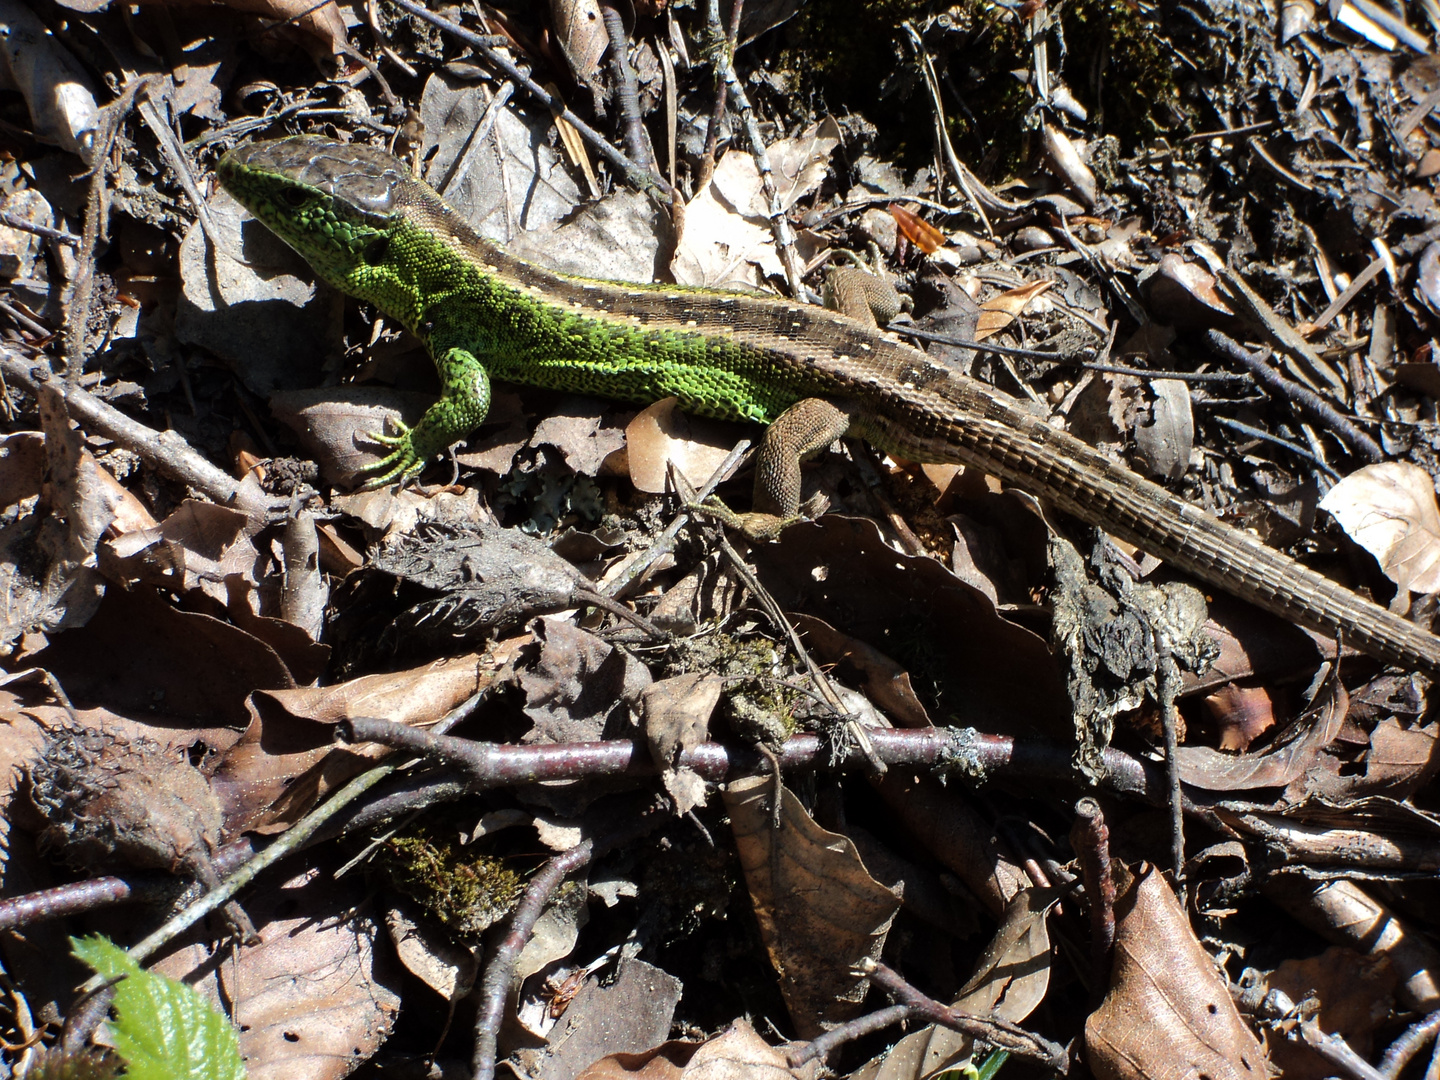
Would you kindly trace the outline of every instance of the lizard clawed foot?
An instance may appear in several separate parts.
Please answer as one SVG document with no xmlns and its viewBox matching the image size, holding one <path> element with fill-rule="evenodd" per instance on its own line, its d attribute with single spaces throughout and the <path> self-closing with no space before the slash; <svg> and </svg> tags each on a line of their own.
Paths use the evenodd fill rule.
<svg viewBox="0 0 1440 1080">
<path fill-rule="evenodd" d="M 761 542 L 776 539 L 783 530 L 794 524 L 807 520 L 804 516 L 796 515 L 784 517 L 772 514 L 755 512 L 738 514 L 730 509 L 716 497 L 712 496 L 703 503 L 686 503 L 687 509 L 713 518 L 726 527 L 740 532 L 750 540 Z"/>
<path fill-rule="evenodd" d="M 397 481 L 402 484 L 420 472 L 424 465 L 414 449 L 412 429 L 400 420 L 392 418 L 390 422 L 399 430 L 393 435 L 378 431 L 365 433 L 365 438 L 394 449 L 378 461 L 362 467 L 357 472 L 357 478 L 373 473 L 379 474 L 370 476 L 358 490 L 365 491 L 375 490 Z"/>
</svg>

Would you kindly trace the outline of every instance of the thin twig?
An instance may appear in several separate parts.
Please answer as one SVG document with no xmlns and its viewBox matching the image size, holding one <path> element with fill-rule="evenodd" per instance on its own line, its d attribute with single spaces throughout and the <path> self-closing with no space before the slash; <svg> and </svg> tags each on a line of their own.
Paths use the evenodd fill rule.
<svg viewBox="0 0 1440 1080">
<path fill-rule="evenodd" d="M 1215 329 L 1205 333 L 1205 341 L 1213 352 L 1244 367 L 1262 386 L 1293 404 L 1302 413 L 1327 426 L 1359 456 L 1371 463 L 1383 461 L 1386 455 L 1374 440 L 1316 393 L 1303 385 L 1285 377 L 1269 362 L 1273 354 L 1270 350 L 1258 354 L 1250 352 L 1233 339 Z"/>
<path fill-rule="evenodd" d="M 718 63 L 714 65 L 715 88 L 712 112 L 707 124 L 706 139 L 695 186 L 697 190 L 703 187 L 713 176 L 719 132 L 724 120 L 727 102 L 727 86 L 722 66 Z M 719 41 L 714 42 L 714 48 L 726 48 L 732 55 L 737 45 L 739 21 L 743 8 L 743 0 L 732 0 L 730 27 L 723 44 Z M 720 22 L 718 0 L 708 0 L 706 11 L 706 22 L 712 33 Z"/>
<path fill-rule="evenodd" d="M 1174 882 L 1183 907 L 1185 903 L 1186 893 L 1184 882 L 1184 816 L 1178 750 L 1178 726 L 1179 720 L 1176 700 L 1182 687 L 1179 667 L 1164 634 L 1156 633 L 1156 642 L 1158 685 L 1157 694 L 1164 738 L 1168 794 L 1171 822 L 1171 859 L 1174 869 Z"/>
<path fill-rule="evenodd" d="M 1317 1053 L 1336 1069 L 1353 1080 L 1388 1080 L 1385 1076 L 1357 1054 L 1340 1035 L 1323 1032 L 1313 1016 L 1304 1014 L 1282 990 L 1271 989 L 1260 1002 L 1256 1011 L 1259 1016 L 1270 1022 L 1269 1026 L 1294 1041 L 1302 1042 Z M 1298 1015 L 1298 1025 L 1293 1022 Z"/>
<path fill-rule="evenodd" d="M 824 1061 L 829 1055 L 844 1044 L 885 1029 L 913 1015 L 910 1008 L 902 1004 L 897 1004 L 864 1015 L 831 1029 L 815 1039 L 787 1051 L 787 1061 L 790 1068 L 795 1069 L 814 1060 Z"/>
<path fill-rule="evenodd" d="M 11 317 L 21 329 L 27 330 L 36 337 L 44 341 L 55 336 L 53 331 L 29 316 L 10 303 L 0 300 L 0 310 Z"/>
<path fill-rule="evenodd" d="M 87 195 L 87 204 L 81 244 L 77 252 L 77 269 L 65 320 L 65 356 L 69 379 L 78 378 L 83 366 L 84 350 L 92 297 L 96 247 L 108 220 L 110 190 L 106 181 L 107 165 L 115 138 L 138 93 L 148 87 L 155 76 L 133 78 L 122 90 L 115 100 L 100 110 L 100 122 L 96 137 L 94 163 Z"/>
<path fill-rule="evenodd" d="M 1213 416 L 1212 421 L 1241 435 L 1273 444 L 1281 447 L 1303 459 L 1309 461 L 1338 482 L 1339 474 L 1316 454 L 1307 448 L 1296 443 L 1247 424 L 1222 416 Z"/>
<path fill-rule="evenodd" d="M 767 213 L 791 296 L 797 299 L 803 298 L 802 273 L 795 247 L 795 237 L 775 182 L 767 151 L 746 92 L 735 71 L 732 51 L 727 43 L 725 47 L 716 49 L 715 62 L 722 72 L 735 109 L 741 120 L 767 203 Z M 712 25 L 709 31 L 718 40 L 723 35 L 718 25 Z"/>
<path fill-rule="evenodd" d="M 523 87 L 538 101 L 570 124 L 608 160 L 617 167 L 632 185 L 642 190 L 653 187 L 659 187 L 667 196 L 674 193 L 667 181 L 638 166 L 568 108 L 558 96 L 551 94 L 502 53 L 492 47 L 490 42 L 455 22 L 428 10 L 414 0 L 391 0 L 396 6 L 452 34 L 472 47 L 489 63 L 501 70 L 512 80 Z"/>
<path fill-rule="evenodd" d="M 221 907 L 271 865 L 302 846 L 309 837 L 340 810 L 397 768 L 399 762 L 381 764 L 354 778 L 325 802 L 304 817 L 222 883 L 128 950 L 128 955 L 139 963 L 211 912 Z"/>
<path fill-rule="evenodd" d="M 1091 929 L 1092 998 L 1097 1001 L 1103 998 L 1109 983 L 1115 932 L 1114 906 L 1116 891 L 1111 872 L 1108 829 L 1101 806 L 1094 798 L 1086 796 L 1076 803 L 1076 823 L 1071 835 L 1072 843 L 1080 859 Z"/>
<path fill-rule="evenodd" d="M 888 966 L 866 958 L 856 966 L 859 971 L 926 1021 L 963 1033 L 1014 1054 L 1035 1061 L 1061 1075 L 1068 1074 L 1069 1059 L 1064 1047 L 998 1017 L 980 1017 L 948 1007 L 925 995 Z"/>
<path fill-rule="evenodd" d="M 544 745 L 495 744 L 444 736 L 380 718 L 354 717 L 337 724 L 336 737 L 348 743 L 375 742 L 463 770 L 471 791 L 551 780 L 607 776 L 651 777 L 658 771 L 648 749 L 630 740 Z M 1022 741 L 965 728 L 941 728 L 866 729 L 879 759 L 888 766 L 949 771 L 963 767 L 974 773 L 1072 781 L 1071 749 L 1052 742 Z M 692 769 L 705 779 L 715 781 L 767 771 L 762 758 L 753 748 L 707 742 L 683 750 L 674 765 Z M 1156 805 L 1164 805 L 1166 788 L 1160 769 L 1109 746 L 1102 751 L 1105 787 Z M 789 737 L 775 754 L 783 769 L 849 769 L 869 764 L 857 747 L 842 747 L 834 756 L 821 736 L 809 733 Z"/>
<path fill-rule="evenodd" d="M 1436 1010 L 1412 1025 L 1390 1044 L 1378 1066 L 1378 1071 L 1389 1080 L 1396 1080 L 1413 1057 L 1440 1033 L 1440 1010 Z"/>
<path fill-rule="evenodd" d="M 0 223 L 11 228 L 30 233 L 73 248 L 77 248 L 81 245 L 82 239 L 64 231 L 35 223 L 5 210 L 0 210 Z"/>
<path fill-rule="evenodd" d="M 658 560 L 671 551 L 680 532 L 692 518 L 693 512 L 683 506 L 682 509 L 645 552 L 632 560 L 619 575 L 605 587 L 604 593 L 617 599 L 631 586 L 643 579 L 644 575 Z M 750 448 L 750 441 L 741 439 L 715 470 L 695 497 L 703 503 L 719 485 L 730 477 Z"/>
<path fill-rule="evenodd" d="M 640 114 L 636 75 L 628 60 L 628 40 L 623 19 L 616 0 L 601 0 L 600 4 L 603 23 L 609 39 L 609 64 L 611 72 L 613 100 L 617 103 L 627 151 L 638 167 L 654 170 L 654 160 Z"/>
<path fill-rule="evenodd" d="M 0 373 L 6 382 L 33 394 L 37 393 L 41 382 L 47 381 L 64 395 L 67 412 L 86 432 L 101 435 L 132 451 L 151 467 L 196 489 L 216 503 L 233 506 L 247 513 L 262 515 L 270 508 L 259 492 L 238 482 L 195 451 L 177 433 L 157 431 L 134 420 L 80 388 L 55 380 L 46 368 L 26 362 L 7 349 L 0 348 Z"/>
<path fill-rule="evenodd" d="M 657 806 L 622 827 L 597 840 L 588 839 L 548 861 L 531 879 L 511 917 L 506 935 L 495 944 L 481 981 L 479 993 L 480 1002 L 475 1023 L 476 1036 L 472 1064 L 472 1077 L 476 1080 L 492 1080 L 495 1070 L 498 1035 L 504 1016 L 505 1004 L 515 973 L 515 964 L 551 897 L 567 877 L 596 858 L 620 846 L 631 843 L 653 830 L 669 818 Z"/>
<path fill-rule="evenodd" d="M 786 636 L 791 648 L 800 659 L 820 693 L 837 717 L 843 718 L 846 730 L 865 757 L 874 775 L 883 775 L 887 768 L 876 753 L 869 737 L 870 729 L 852 717 L 824 671 L 812 659 L 793 626 L 774 599 L 758 580 L 729 542 L 721 529 L 718 541 L 719 548 L 740 580 L 762 606 L 778 630 Z"/>
<path fill-rule="evenodd" d="M 183 881 L 170 874 L 137 874 L 129 879 L 116 876 L 101 876 L 16 896 L 0 898 L 0 931 L 130 902 L 149 903 L 172 899 L 178 890 L 186 887 Z M 247 837 L 219 848 L 211 858 L 219 874 L 227 874 L 255 854 L 255 849 Z"/>
</svg>

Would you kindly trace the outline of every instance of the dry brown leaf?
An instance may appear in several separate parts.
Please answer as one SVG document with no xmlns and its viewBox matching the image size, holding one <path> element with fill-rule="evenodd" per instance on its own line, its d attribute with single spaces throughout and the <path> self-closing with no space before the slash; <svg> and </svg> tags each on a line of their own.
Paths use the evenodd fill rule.
<svg viewBox="0 0 1440 1080">
<path fill-rule="evenodd" d="M 553 411 L 536 425 L 530 441 L 531 446 L 549 445 L 559 450 L 567 465 L 578 474 L 592 476 L 597 475 L 608 457 L 625 447 L 624 431 L 613 422 L 614 408 L 611 404 L 593 398 L 573 397 L 562 400 Z"/>
<path fill-rule="evenodd" d="M 1403 1006 L 1426 1014 L 1440 1008 L 1440 950 L 1409 920 L 1398 915 L 1350 880 L 1310 882 L 1295 874 L 1272 874 L 1263 885 L 1264 895 L 1295 917 L 1299 922 L 1333 943 L 1347 945 L 1368 955 L 1386 957 L 1402 981 L 1395 994 Z"/>
<path fill-rule="evenodd" d="M 241 511 L 207 502 L 186 500 L 160 524 L 148 529 L 131 531 L 101 545 L 102 564 L 107 575 L 130 586 L 143 582 L 181 594 L 198 590 L 223 607 L 229 602 L 232 576 L 257 589 L 263 581 L 267 561 L 252 544 L 252 538 L 262 525 Z"/>
<path fill-rule="evenodd" d="M 785 1056 L 778 1050 L 765 1043 L 754 1030 L 748 1020 L 741 1018 L 724 1032 L 699 1047 L 681 1073 L 683 1080 L 794 1080 L 799 1074 L 789 1068 Z"/>
<path fill-rule="evenodd" d="M 1088 1061 L 1098 1080 L 1150 1080 L 1157 1077 L 1209 1078 L 1213 1080 L 1265 1080 L 1268 1074 L 1263 1048 L 1241 1018 L 1209 955 L 1201 947 L 1178 900 L 1156 867 L 1143 865 L 1139 876 L 1131 880 L 1116 902 L 1116 939 L 1110 986 L 1102 1005 L 1086 1020 L 1085 1037 Z"/>
<path fill-rule="evenodd" d="M 724 689 L 725 680 L 717 675 L 691 673 L 662 680 L 646 688 L 641 697 L 642 724 L 652 758 L 661 772 L 662 780 L 674 803 L 674 812 L 681 816 L 705 802 L 705 782 L 692 768 L 675 766 L 682 753 L 707 740 L 710 719 Z"/>
<path fill-rule="evenodd" d="M 1188 262 L 1180 255 L 1172 252 L 1162 256 L 1157 269 L 1157 276 L 1162 276 L 1180 287 L 1193 298 L 1205 306 L 1222 315 L 1233 315 L 1233 311 L 1217 292 L 1215 278 L 1200 262 Z"/>
<path fill-rule="evenodd" d="M 1401 590 L 1425 594 L 1440 591 L 1440 511 L 1437 507 L 1433 480 L 1425 470 L 1408 462 L 1387 462 L 1362 467 L 1338 482 L 1318 504 L 1334 516 L 1346 533 L 1357 543 L 1375 556 L 1382 570 Z"/>
<path fill-rule="evenodd" d="M 837 675 L 848 685 L 858 686 L 895 726 L 918 728 L 931 726 L 931 721 L 911 682 L 909 674 L 894 660 L 870 644 L 840 632 L 822 620 L 802 613 L 793 613 L 791 618 L 814 655 L 825 664 L 837 666 Z"/>
<path fill-rule="evenodd" d="M 335 3 L 316 4 L 313 0 L 217 0 L 225 6 L 259 16 L 267 21 L 272 20 L 283 28 L 293 25 L 305 33 L 307 39 L 323 47 L 331 54 L 339 55 L 347 45 L 344 17 Z M 205 6 L 213 0 L 157 0 L 162 3 L 175 3 L 178 7 L 190 2 Z"/>
<path fill-rule="evenodd" d="M 1019 316 L 1030 301 L 1039 296 L 1056 283 L 1052 280 L 1046 279 L 1025 284 L 1001 294 L 982 305 L 974 340 L 979 341 L 1002 330 Z"/>
<path fill-rule="evenodd" d="M 211 616 L 179 610 L 147 586 L 132 590 L 110 589 L 96 614 L 86 626 L 57 636 L 47 648 L 35 654 L 35 664 L 48 668 L 80 708 L 99 707 L 155 723 L 242 726 L 248 720 L 244 699 L 255 689 L 287 689 L 295 686 L 292 675 L 274 651 L 247 632 Z"/>
<path fill-rule="evenodd" d="M 1015 1023 L 1023 1022 L 1045 997 L 1050 973 L 1050 946 L 1045 916 L 1058 897 L 1054 889 L 1024 889 L 1007 907 L 994 937 L 977 963 L 976 970 L 951 1007 L 978 1016 L 992 1014 Z M 882 1056 L 869 1062 L 850 1075 L 849 1080 L 921 1080 L 945 1069 L 964 1067 L 974 1043 L 969 1035 L 932 1025 L 905 1036 Z"/>
<path fill-rule="evenodd" d="M 1316 1018 L 1323 1032 L 1340 1034 L 1353 1051 L 1369 1061 L 1376 1027 L 1387 1018 L 1393 1004 L 1392 993 L 1397 981 L 1391 966 L 1383 958 L 1367 957 L 1347 948 L 1332 946 L 1318 956 L 1283 961 L 1266 979 L 1267 989 L 1279 989 L 1297 1004 L 1313 994 L 1321 1006 Z M 1268 1028 L 1264 1031 L 1267 1048 L 1285 1080 L 1317 1080 L 1334 1074 L 1334 1066 L 1306 1044 L 1286 1037 L 1282 1032 Z"/>
<path fill-rule="evenodd" d="M 1230 682 L 1219 687 L 1204 699 L 1204 705 L 1213 718 L 1220 732 L 1219 750 L 1244 752 L 1254 739 L 1275 725 L 1273 702 L 1269 688 L 1262 686 L 1243 686 Z"/>
<path fill-rule="evenodd" d="M 613 978 L 587 978 L 549 1034 L 544 1052 L 520 1051 L 517 1055 L 527 1075 L 557 1078 L 571 1077 L 600 1061 L 621 1054 L 644 1053 L 667 1037 L 682 990 L 681 981 L 663 970 L 636 958 L 622 959 Z"/>
<path fill-rule="evenodd" d="M 409 903 L 393 899 L 384 914 L 387 931 L 400 963 L 412 974 L 447 1002 L 454 1001 L 471 991 L 479 966 L 476 952 L 458 943 L 454 935 L 431 919 L 419 918 L 411 912 Z"/>
<path fill-rule="evenodd" d="M 1316 703 L 1313 718 L 1295 726 L 1296 736 L 1281 744 L 1257 754 L 1226 754 L 1207 746 L 1182 746 L 1177 749 L 1178 771 L 1183 782 L 1206 790 L 1229 791 L 1265 787 L 1283 787 L 1304 774 L 1321 750 L 1332 742 L 1338 734 L 1348 711 L 1349 697 L 1342 684 L 1328 683 L 1325 697 Z"/>
<path fill-rule="evenodd" d="M 95 564 L 96 545 L 114 520 L 121 502 L 116 493 L 122 490 L 82 445 L 80 434 L 71 424 L 63 395 L 51 385 L 42 382 L 36 396 L 43 430 L 48 483 L 39 499 L 22 507 L 24 512 L 7 519 L 0 531 L 0 643 L 9 648 L 26 633 L 51 633 L 83 625 L 96 613 L 105 591 L 105 582 Z"/>
<path fill-rule="evenodd" d="M 543 617 L 532 624 L 540 652 L 534 662 L 521 667 L 517 679 L 525 695 L 524 711 L 534 725 L 521 740 L 526 743 L 591 741 L 604 737 L 609 722 L 640 702 L 640 695 L 652 680 L 648 670 L 624 649 L 620 649 L 560 618 Z"/>
<path fill-rule="evenodd" d="M 555 40 L 564 55 L 572 73 L 579 82 L 589 86 L 597 74 L 601 59 L 609 46 L 609 38 L 601 16 L 599 0 L 549 0 Z"/>
<path fill-rule="evenodd" d="M 1408 798 L 1440 770 L 1440 741 L 1437 737 L 1437 725 L 1409 726 L 1392 716 L 1381 720 L 1371 734 L 1370 746 L 1365 755 L 1365 774 L 1363 782 L 1355 794 L 1383 794 L 1402 799 Z"/>
<path fill-rule="evenodd" d="M 686 206 L 684 235 L 670 267 L 677 284 L 721 288 L 756 289 L 768 275 L 784 275 L 768 222 L 769 211 L 756 165 L 747 150 L 730 149 L 719 159 L 711 182 L 702 188 Z M 830 155 L 841 140 L 838 122 L 828 117 L 793 138 L 777 141 L 767 148 L 780 203 L 786 209 L 819 186 L 828 171 Z"/>
<path fill-rule="evenodd" d="M 349 486 L 361 480 L 361 471 L 377 463 L 390 450 L 370 438 L 371 433 L 390 431 L 389 421 L 395 418 L 412 427 L 435 400 L 434 395 L 369 386 L 349 386 L 276 392 L 268 399 L 271 410 L 277 419 L 291 428 L 308 452 L 320 465 L 322 477 L 331 483 Z"/>
<path fill-rule="evenodd" d="M 772 803 L 778 788 L 771 777 L 749 777 L 729 783 L 724 795 L 740 860 L 771 962 L 796 1031 L 804 1038 L 815 1038 L 826 1025 L 853 1017 L 868 988 L 868 980 L 853 972 L 861 957 L 878 958 L 900 901 L 868 874 L 850 839 L 821 829 L 789 790 L 780 786 L 779 829 L 773 827 Z"/>
<path fill-rule="evenodd" d="M 1094 174 L 1084 161 L 1078 149 L 1059 127 L 1047 122 L 1042 125 L 1042 144 L 1050 172 L 1078 195 L 1088 208 L 1093 209 L 1098 201 L 1098 184 Z"/>
<path fill-rule="evenodd" d="M 439 661 L 406 671 L 366 676 L 330 687 L 258 692 L 248 700 L 249 725 L 238 743 L 223 757 L 211 779 L 226 805 L 227 825 L 237 829 L 276 829 L 294 822 L 325 793 L 354 776 L 387 750 L 372 743 L 353 748 L 334 747 L 332 725 L 353 716 L 379 716 L 420 727 L 435 722 L 493 678 L 516 642 L 529 642 L 528 635 L 500 651 Z"/>
<path fill-rule="evenodd" d="M 636 415 L 625 430 L 629 474 L 632 482 L 638 490 L 656 495 L 670 490 L 666 467 L 671 464 L 695 489 L 702 487 L 728 455 L 736 441 L 738 429 L 733 425 L 690 415 L 679 410 L 676 398 L 670 397 L 649 406 Z"/>
<path fill-rule="evenodd" d="M 577 1076 L 574 1080 L 680 1080 L 685 1067 L 698 1048 L 700 1044 L 678 1041 L 671 1041 L 641 1053 L 609 1055 L 592 1064 Z"/>
<path fill-rule="evenodd" d="M 241 1026 L 240 1045 L 249 1080 L 339 1080 L 372 1055 L 388 1034 L 399 1009 L 398 980 L 385 951 L 375 949 L 376 926 L 353 912 L 364 902 L 366 886 L 356 874 L 337 880 L 313 868 L 288 881 L 246 894 L 245 907 L 259 929 L 261 943 L 218 958 L 207 946 L 188 946 L 155 963 L 155 971 L 189 983 L 224 1007 Z"/>
</svg>

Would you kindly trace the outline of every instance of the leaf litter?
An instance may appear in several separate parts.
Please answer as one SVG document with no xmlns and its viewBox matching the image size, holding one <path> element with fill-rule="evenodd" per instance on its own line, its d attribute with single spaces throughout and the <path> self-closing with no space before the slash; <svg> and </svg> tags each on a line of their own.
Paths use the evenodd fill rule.
<svg viewBox="0 0 1440 1080">
<path fill-rule="evenodd" d="M 1 687 L 0 1067 L 17 1075 L 89 1033 L 64 933 L 102 932 L 131 947 L 268 844 L 285 858 L 146 962 L 199 988 L 235 1023 L 250 1076 L 486 1070 L 484 1046 L 516 1077 L 927 1076 L 1008 1051 L 1008 1068 L 1108 1075 L 1434 1075 L 1437 734 L 1429 682 L 1215 593 L 1192 597 L 1161 566 L 970 470 L 889 460 L 856 444 L 821 455 L 806 473 L 808 522 L 738 553 L 685 508 L 702 488 L 743 506 L 733 449 L 755 432 L 679 414 L 502 387 L 484 427 L 407 491 L 350 491 L 387 422 L 413 422 L 437 390 L 424 352 L 384 315 L 340 297 L 208 179 L 219 154 L 242 140 L 302 131 L 381 145 L 407 160 L 478 229 L 522 256 L 579 276 L 823 294 L 831 267 L 861 261 L 899 282 L 909 301 L 893 325 L 954 336 L 930 349 L 1206 507 L 1428 626 L 1435 613 L 1436 203 L 1440 134 L 1431 17 L 1354 1 L 1263 9 L 1106 5 L 743 4 L 726 109 L 703 4 L 484 4 L 428 22 L 406 3 L 147 5 L 51 0 L 3 13 L 5 122 L 0 132 L 0 367 L 9 393 L 0 478 L 5 675 Z M 1152 637 L 1178 617 L 1194 670 L 1170 669 Z M 1176 738 L 1174 790 L 1164 780 L 1166 731 Z M 1087 791 L 1102 815 L 1070 829 Z"/>
</svg>

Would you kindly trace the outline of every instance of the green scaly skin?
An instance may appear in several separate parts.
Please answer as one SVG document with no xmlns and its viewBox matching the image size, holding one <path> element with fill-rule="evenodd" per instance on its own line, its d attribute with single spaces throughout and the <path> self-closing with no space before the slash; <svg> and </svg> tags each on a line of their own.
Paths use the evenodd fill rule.
<svg viewBox="0 0 1440 1080">
<path fill-rule="evenodd" d="M 412 477 L 432 457 L 476 428 L 488 409 L 491 378 L 645 403 L 673 395 L 690 413 L 769 424 L 757 455 L 755 511 L 739 522 L 753 536 L 769 535 L 799 510 L 800 461 L 844 435 L 857 436 L 897 458 L 973 465 L 1216 586 L 1301 625 L 1331 633 L 1378 658 L 1440 677 L 1440 639 L 1225 523 L 1046 422 L 1007 396 L 848 316 L 784 300 L 710 291 L 587 280 L 556 274 L 511 256 L 482 238 L 393 157 L 371 148 L 305 137 L 239 146 L 219 163 L 220 182 L 250 211 L 303 256 L 323 280 L 396 318 L 427 344 L 443 384 L 442 397 L 412 430 L 374 437 L 392 449 L 372 470 L 376 484 Z"/>
<path fill-rule="evenodd" d="M 305 258 L 319 276 L 335 288 L 373 304 L 425 341 L 442 382 L 442 396 L 413 429 L 369 435 L 393 451 L 370 468 L 372 486 L 411 478 L 433 457 L 480 426 L 490 406 L 490 378 L 641 403 L 674 395 L 686 411 L 716 418 L 770 423 L 798 400 L 833 389 L 832 382 L 771 361 L 751 348 L 695 331 L 604 322 L 546 299 L 542 291 L 505 278 L 525 266 L 476 234 L 395 159 L 368 148 L 299 138 L 238 146 L 218 166 L 219 181 L 250 212 Z M 675 287 L 628 285 L 624 288 L 669 295 L 685 291 Z M 375 196 L 369 205 L 357 197 L 357 189 Z M 564 277 L 581 288 L 599 283 Z"/>
</svg>

